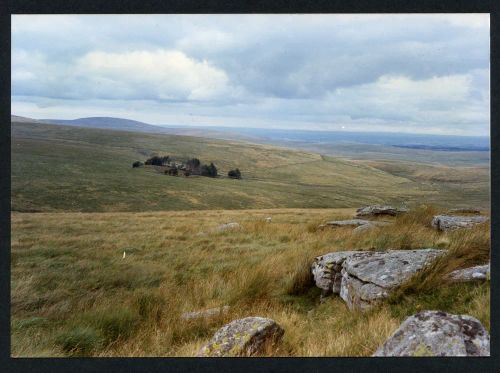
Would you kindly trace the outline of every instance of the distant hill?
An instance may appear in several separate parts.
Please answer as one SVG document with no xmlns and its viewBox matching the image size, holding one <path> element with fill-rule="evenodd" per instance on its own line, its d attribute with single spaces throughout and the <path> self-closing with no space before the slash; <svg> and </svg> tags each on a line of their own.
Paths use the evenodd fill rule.
<svg viewBox="0 0 500 373">
<path fill-rule="evenodd" d="M 88 128 L 95 128 L 117 130 L 124 130 L 137 132 L 154 133 L 169 133 L 168 129 L 138 121 L 127 119 L 111 117 L 86 117 L 72 120 L 50 119 L 41 119 L 40 122 L 51 124 L 55 124 Z"/>
<path fill-rule="evenodd" d="M 259 138 L 248 134 L 239 133 L 234 129 L 230 128 L 224 129 L 212 127 L 213 128 L 167 125 L 154 125 L 143 122 L 128 119 L 112 117 L 88 117 L 71 120 L 53 119 L 36 119 L 11 115 L 11 122 L 26 123 L 33 123 L 59 125 L 87 128 L 103 129 L 147 133 L 167 134 L 211 138 L 233 140 L 240 140 L 255 141 Z"/>
<path fill-rule="evenodd" d="M 31 118 L 20 116 L 15 115 L 11 115 L 11 122 L 25 123 L 38 122 L 39 122 L 38 120 Z"/>
<path fill-rule="evenodd" d="M 286 129 L 203 126 L 155 125 L 129 119 L 110 117 L 90 117 L 71 120 L 51 119 L 41 119 L 37 120 L 18 116 L 11 116 L 12 122 L 60 125 L 76 127 L 126 131 L 153 134 L 166 134 L 228 140 L 241 140 L 258 144 L 265 144 L 302 150 L 317 153 L 356 160 L 393 160 L 412 161 L 457 166 L 488 166 L 490 161 L 489 146 L 489 136 L 460 136 L 389 133 L 298 130 Z"/>
</svg>

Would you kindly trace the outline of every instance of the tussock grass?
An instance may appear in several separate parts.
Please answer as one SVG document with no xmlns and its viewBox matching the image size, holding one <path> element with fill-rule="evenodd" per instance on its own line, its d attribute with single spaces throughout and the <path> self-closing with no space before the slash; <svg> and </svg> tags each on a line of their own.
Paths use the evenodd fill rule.
<svg viewBox="0 0 500 373">
<path fill-rule="evenodd" d="M 285 330 L 283 342 L 264 351 L 263 356 L 370 356 L 406 317 L 421 309 L 434 309 L 475 316 L 489 329 L 489 284 L 448 284 L 443 279 L 444 274 L 452 270 L 488 261 L 490 244 L 488 224 L 456 232 L 437 232 L 430 227 L 430 220 L 436 211 L 433 207 L 420 206 L 403 216 L 376 219 L 395 223 L 356 235 L 348 228 L 316 230 L 317 225 L 329 220 L 342 219 L 353 215 L 354 209 L 301 209 L 198 211 L 131 213 L 66 213 L 12 213 L 12 323 L 12 356 L 193 356 L 218 328 L 234 319 L 250 316 L 261 316 L 275 319 Z M 352 249 L 371 250 L 426 248 L 437 247 L 447 250 L 447 254 L 426 270 L 411 279 L 390 298 L 367 313 L 350 312 L 340 298 L 334 297 L 319 305 L 319 290 L 311 282 L 310 265 L 314 257 L 328 252 Z M 181 319 L 181 313 L 223 306 L 231 305 L 228 312 L 214 318 L 186 321 Z M 215 232 L 214 227 L 231 221 L 240 222 L 242 229 L 229 232 Z M 272 217 L 271 224 L 263 221 L 268 216 Z"/>
</svg>

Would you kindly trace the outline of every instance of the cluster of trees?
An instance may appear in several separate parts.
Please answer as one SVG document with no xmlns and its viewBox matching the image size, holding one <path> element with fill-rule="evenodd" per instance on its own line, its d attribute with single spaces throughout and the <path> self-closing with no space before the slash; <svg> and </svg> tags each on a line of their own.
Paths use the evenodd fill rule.
<svg viewBox="0 0 500 373">
<path fill-rule="evenodd" d="M 234 170 L 230 170 L 228 173 L 228 177 L 230 178 L 237 179 L 241 179 L 241 173 L 239 169 L 237 168 Z"/>
<path fill-rule="evenodd" d="M 212 162 L 208 165 L 203 165 L 198 158 L 194 158 L 187 160 L 185 164 L 179 164 L 172 162 L 169 156 L 159 156 L 155 155 L 145 161 L 144 165 L 164 166 L 168 166 L 168 169 L 163 172 L 167 175 L 178 176 L 179 171 L 183 171 L 184 176 L 199 175 L 209 177 L 218 177 L 218 171 L 216 167 Z M 241 179 L 241 171 L 237 168 L 228 172 L 228 177 L 235 179 Z M 137 161 L 132 164 L 133 168 L 141 167 L 144 163 Z"/>
<path fill-rule="evenodd" d="M 145 164 L 148 165 L 162 166 L 168 164 L 170 160 L 170 157 L 168 156 L 162 156 L 164 157 L 157 156 L 153 156 L 145 161 Z"/>
</svg>

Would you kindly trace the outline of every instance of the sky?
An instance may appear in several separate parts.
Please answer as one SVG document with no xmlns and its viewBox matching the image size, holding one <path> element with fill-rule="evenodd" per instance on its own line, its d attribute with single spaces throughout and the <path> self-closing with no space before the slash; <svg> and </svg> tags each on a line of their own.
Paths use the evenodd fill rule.
<svg viewBox="0 0 500 373">
<path fill-rule="evenodd" d="M 361 15 L 308 14 L 304 15 L 12 15 L 11 114 L 34 118 L 71 119 L 93 116 L 108 116 L 132 119 L 154 124 L 324 130 L 394 132 L 488 136 L 490 125 L 490 31 L 488 14 L 393 14 Z"/>
</svg>

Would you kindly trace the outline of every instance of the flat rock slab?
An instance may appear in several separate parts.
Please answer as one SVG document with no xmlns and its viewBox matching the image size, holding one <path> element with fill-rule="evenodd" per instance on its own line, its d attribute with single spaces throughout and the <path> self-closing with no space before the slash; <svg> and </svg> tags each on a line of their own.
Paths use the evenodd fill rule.
<svg viewBox="0 0 500 373">
<path fill-rule="evenodd" d="M 233 230 L 237 230 L 241 229 L 241 225 L 238 223 L 234 222 L 230 222 L 230 223 L 223 224 L 219 226 L 214 230 L 217 232 L 221 232 Z"/>
<path fill-rule="evenodd" d="M 269 345 L 273 345 L 279 342 L 284 334 L 284 330 L 273 320 L 267 318 L 257 317 L 249 317 L 241 319 L 235 320 L 218 330 L 208 344 L 202 347 L 197 356 L 208 357 L 245 356 L 251 356 L 264 350 Z"/>
<path fill-rule="evenodd" d="M 355 217 L 372 216 L 384 215 L 388 215 L 395 216 L 402 213 L 407 212 L 407 209 L 401 208 L 395 208 L 391 206 L 381 205 L 374 205 L 370 206 L 366 206 L 358 209 L 356 211 Z"/>
<path fill-rule="evenodd" d="M 198 311 L 188 312 L 181 314 L 181 319 L 186 320 L 206 319 L 222 315 L 228 312 L 230 308 L 229 306 L 224 306 L 222 307 L 212 308 L 210 309 Z"/>
<path fill-rule="evenodd" d="M 340 295 L 351 309 L 366 309 L 372 306 L 375 301 L 387 297 L 390 291 L 402 283 L 445 252 L 445 250 L 423 249 L 421 250 L 392 250 L 380 252 L 364 251 L 343 251 L 330 253 L 316 257 L 312 264 L 311 269 L 316 286 L 322 289 L 321 299 L 331 293 Z"/>
<path fill-rule="evenodd" d="M 477 319 L 467 315 L 454 315 L 439 311 L 422 311 L 406 319 L 395 332 L 373 355 L 380 357 L 413 356 L 490 356 L 490 337 L 487 331 Z"/>
<path fill-rule="evenodd" d="M 465 282 L 486 281 L 490 274 L 490 264 L 485 264 L 487 265 L 482 265 L 456 270 L 448 274 L 447 278 L 452 282 Z"/>
<path fill-rule="evenodd" d="M 391 250 L 384 252 L 358 252 L 347 257 L 343 263 L 341 273 L 342 277 L 341 282 L 340 296 L 347 304 L 351 310 L 357 309 L 364 310 L 370 308 L 375 302 L 388 296 L 391 290 L 397 287 L 437 258 L 445 253 L 445 250 L 425 249 L 419 250 Z"/>
<path fill-rule="evenodd" d="M 449 230 L 453 230 L 463 228 L 469 228 L 475 225 L 483 223 L 487 221 L 489 217 L 481 216 L 458 216 L 442 215 L 438 215 L 433 218 L 431 223 L 432 227 L 438 230 L 445 231 Z"/>
<path fill-rule="evenodd" d="M 326 223 L 319 226 L 318 228 L 333 227 L 345 227 L 347 226 L 358 227 L 366 225 L 379 226 L 383 226 L 391 224 L 387 222 L 371 221 L 372 220 L 355 219 L 349 219 L 347 220 L 339 220 L 326 222 Z"/>
<path fill-rule="evenodd" d="M 375 224 L 364 224 L 353 229 L 352 233 L 356 234 L 360 234 L 362 233 L 367 232 L 377 227 L 377 225 Z"/>
</svg>

